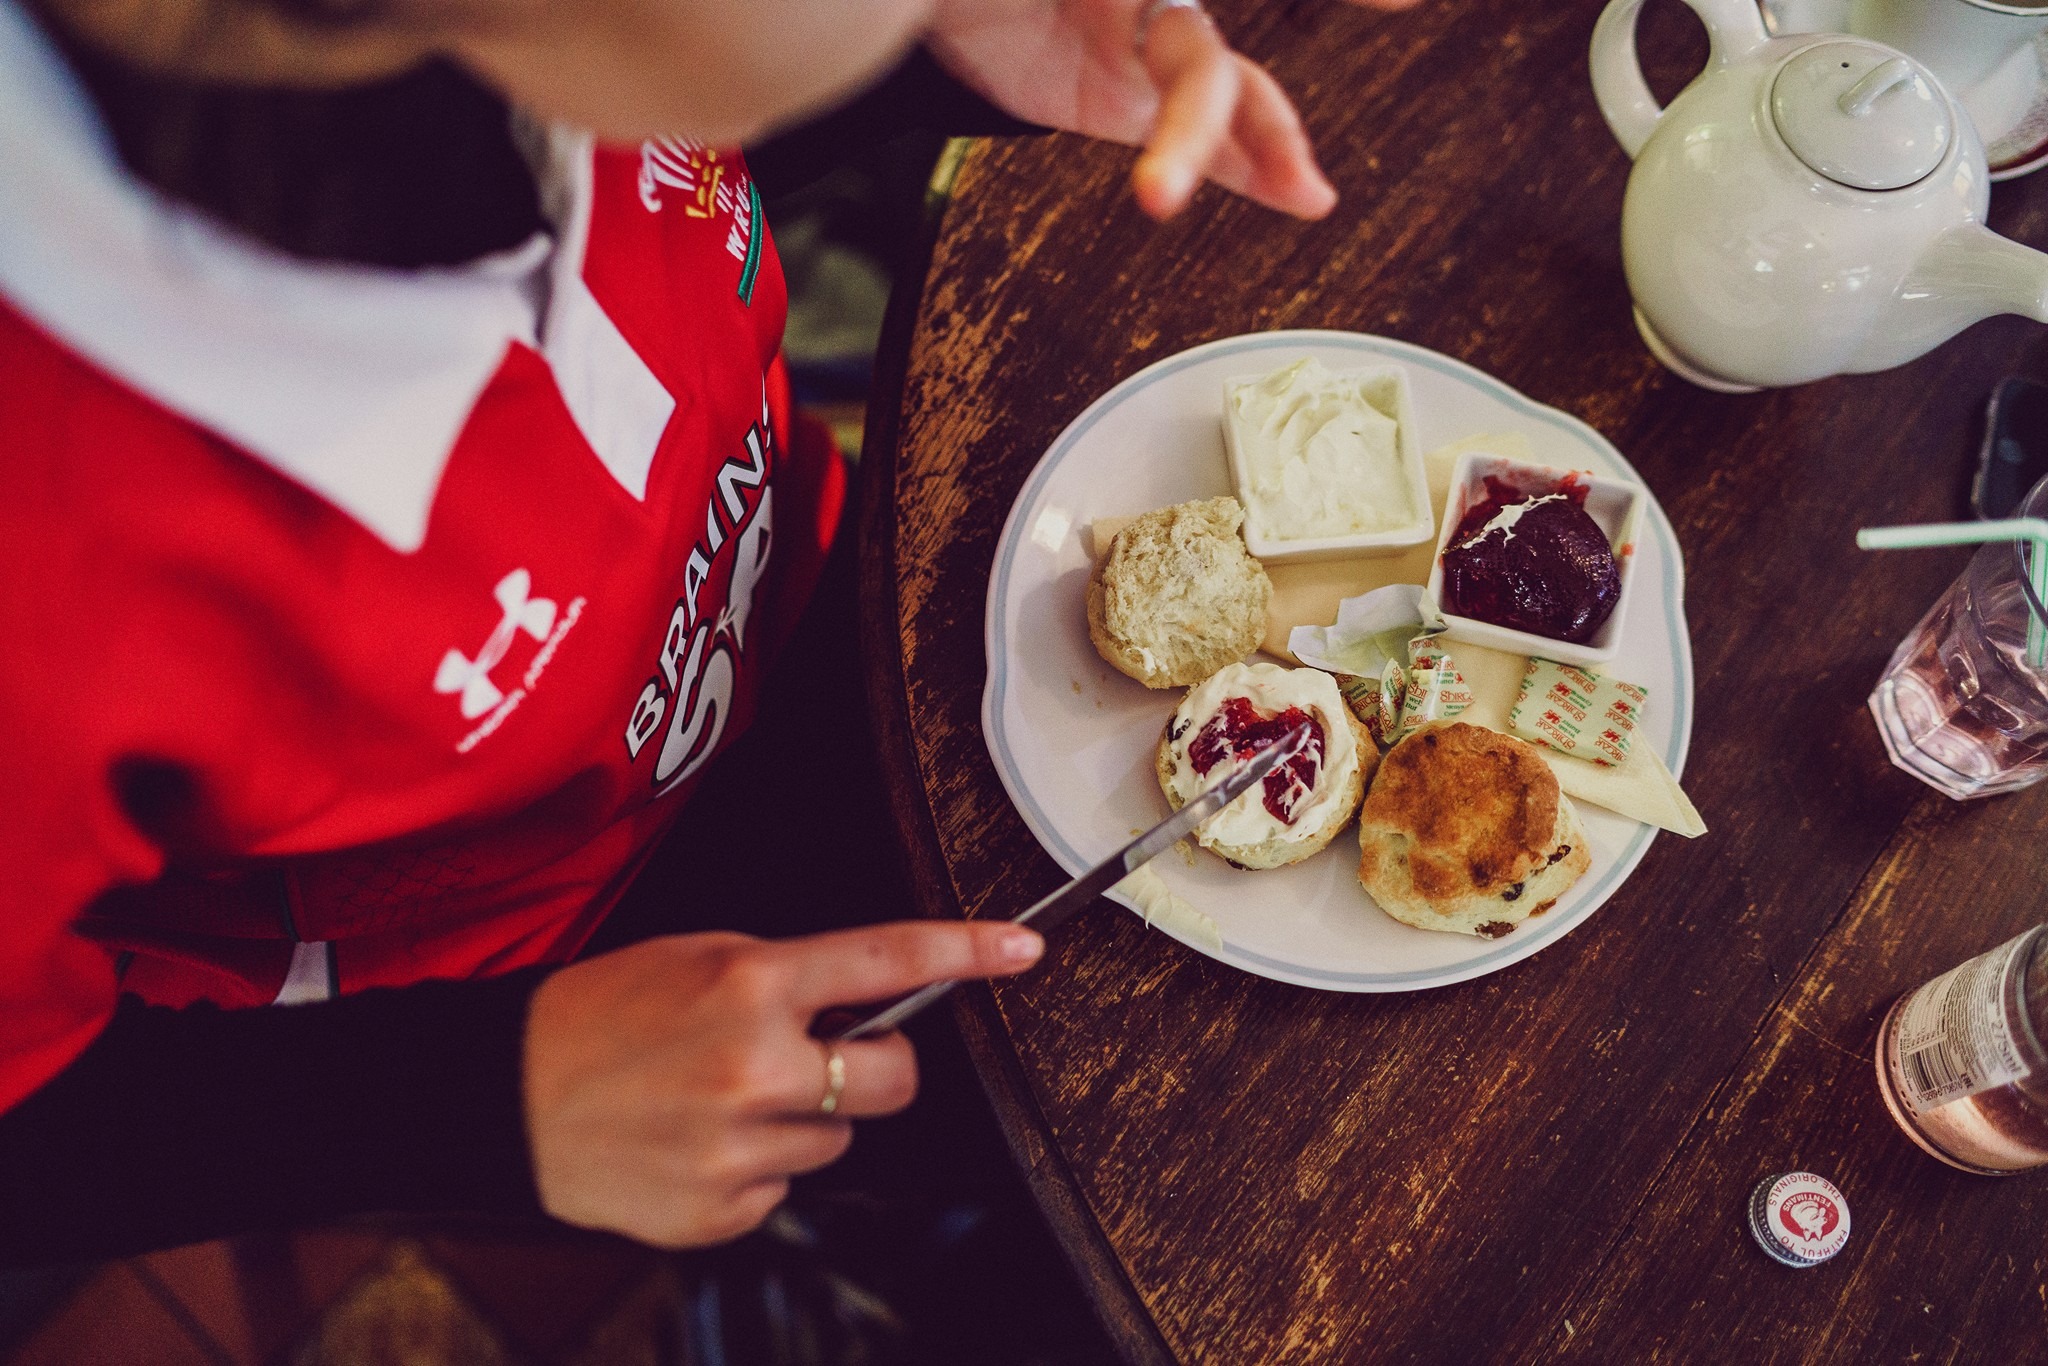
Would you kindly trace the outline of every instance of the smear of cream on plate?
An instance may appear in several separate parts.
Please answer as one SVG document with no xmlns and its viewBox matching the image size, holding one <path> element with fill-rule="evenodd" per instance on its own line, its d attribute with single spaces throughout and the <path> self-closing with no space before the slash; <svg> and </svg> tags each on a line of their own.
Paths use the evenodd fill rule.
<svg viewBox="0 0 2048 1366">
<path fill-rule="evenodd" d="M 1220 929 L 1213 919 L 1200 912 L 1178 895 L 1147 864 L 1124 877 L 1114 888 L 1136 902 L 1147 924 L 1180 936 L 1213 953 L 1220 954 L 1224 947 Z"/>
</svg>

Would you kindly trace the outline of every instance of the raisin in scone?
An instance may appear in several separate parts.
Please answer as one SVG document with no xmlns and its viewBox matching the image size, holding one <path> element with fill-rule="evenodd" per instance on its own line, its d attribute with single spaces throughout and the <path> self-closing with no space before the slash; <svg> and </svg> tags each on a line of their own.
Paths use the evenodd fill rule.
<svg viewBox="0 0 2048 1366">
<path fill-rule="evenodd" d="M 1360 811 L 1361 882 L 1377 904 L 1396 920 L 1421 928 L 1500 938 L 1531 915 L 1547 910 L 1591 866 L 1586 834 L 1550 768 L 1533 746 L 1519 739 L 1464 722 L 1432 724 L 1405 737 L 1385 755 Z"/>
<path fill-rule="evenodd" d="M 1319 670 L 1259 664 L 1229 664 L 1189 691 L 1165 729 L 1156 756 L 1156 774 L 1170 804 L 1177 810 L 1204 791 L 1223 782 L 1267 744 L 1306 719 L 1311 725 L 1310 740 L 1300 751 L 1195 831 L 1195 841 L 1242 869 L 1265 869 L 1297 862 L 1322 850 L 1354 815 L 1380 754 L 1345 704 L 1332 676 Z"/>
<path fill-rule="evenodd" d="M 1120 529 L 1090 577 L 1086 605 L 1091 640 L 1104 659 L 1125 674 L 1154 689 L 1196 684 L 1224 665 L 1239 661 L 1256 649 L 1264 635 L 1271 585 L 1264 569 L 1247 551 L 1240 532 L 1244 514 L 1236 499 L 1228 496 L 1176 505 L 1143 514 Z"/>
</svg>

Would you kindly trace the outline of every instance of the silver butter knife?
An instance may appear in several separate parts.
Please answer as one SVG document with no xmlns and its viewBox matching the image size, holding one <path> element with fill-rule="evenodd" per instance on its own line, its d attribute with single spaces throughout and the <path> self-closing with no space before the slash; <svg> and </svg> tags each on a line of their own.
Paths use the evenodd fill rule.
<svg viewBox="0 0 2048 1366">
<path fill-rule="evenodd" d="M 1245 766 L 1222 783 L 1197 797 L 1114 855 L 1012 918 L 1011 924 L 1028 924 L 1043 934 L 1054 929 L 1141 866 L 1209 819 L 1294 755 L 1309 738 L 1311 728 L 1305 721 L 1260 749 Z M 960 984 L 954 979 L 931 984 L 825 1037 L 829 1042 L 853 1040 L 892 1030 Z"/>
</svg>

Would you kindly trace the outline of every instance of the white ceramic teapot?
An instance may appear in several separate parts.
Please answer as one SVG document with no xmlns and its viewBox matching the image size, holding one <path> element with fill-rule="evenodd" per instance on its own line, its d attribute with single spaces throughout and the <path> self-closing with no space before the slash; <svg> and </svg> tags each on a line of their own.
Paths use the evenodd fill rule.
<svg viewBox="0 0 2048 1366">
<path fill-rule="evenodd" d="M 1643 81 L 1633 33 L 1643 0 L 1611 0 L 1596 28 L 1591 51 L 1593 85 L 1606 122 L 1634 160 L 1621 225 L 1624 262 L 1639 329 L 1660 361 L 1705 387 L 1738 392 L 1902 365 L 1979 319 L 2009 311 L 2048 322 L 2048 257 L 1983 227 L 1989 189 L 1983 150 L 1969 119 L 1930 73 L 1894 49 L 1843 34 L 1769 38 L 1754 0 L 1686 0 L 1706 24 L 1712 45 L 1707 68 L 1663 110 Z"/>
</svg>

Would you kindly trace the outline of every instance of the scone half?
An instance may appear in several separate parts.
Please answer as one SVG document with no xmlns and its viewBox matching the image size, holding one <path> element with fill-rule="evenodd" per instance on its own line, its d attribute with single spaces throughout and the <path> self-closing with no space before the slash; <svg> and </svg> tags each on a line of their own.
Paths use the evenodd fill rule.
<svg viewBox="0 0 2048 1366">
<path fill-rule="evenodd" d="M 1548 910 L 1592 865 L 1585 829 L 1543 757 L 1525 741 L 1473 725 L 1455 721 L 1426 727 L 1401 740 L 1383 759 L 1360 811 L 1360 881 L 1376 903 L 1394 919 L 1419 928 L 1492 937 L 1503 936 L 1532 915 Z"/>
<path fill-rule="evenodd" d="M 1245 513 L 1235 498 L 1227 496 L 1169 506 L 1138 516 L 1119 530 L 1091 574 L 1085 599 L 1091 641 L 1100 655 L 1117 669 L 1151 688 L 1183 687 L 1198 683 L 1226 664 L 1238 662 L 1257 648 L 1264 635 L 1271 584 L 1262 565 L 1249 554 L 1240 532 Z"/>
<path fill-rule="evenodd" d="M 1316 727 L 1305 750 L 1197 829 L 1195 841 L 1241 869 L 1268 869 L 1298 862 L 1322 851 L 1353 817 L 1379 758 L 1376 746 L 1345 704 L 1331 674 L 1259 663 L 1228 665 L 1191 689 L 1167 724 L 1156 752 L 1155 770 L 1170 806 L 1177 810 L 1200 793 L 1224 780 L 1261 747 L 1306 716 Z"/>
</svg>

